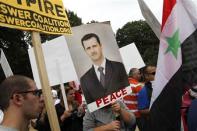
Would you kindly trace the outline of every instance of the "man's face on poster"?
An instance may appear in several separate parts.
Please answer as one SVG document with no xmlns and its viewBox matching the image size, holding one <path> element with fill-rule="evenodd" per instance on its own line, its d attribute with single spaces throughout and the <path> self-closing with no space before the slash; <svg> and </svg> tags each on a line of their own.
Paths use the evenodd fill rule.
<svg viewBox="0 0 197 131">
<path fill-rule="evenodd" d="M 101 60 L 103 56 L 102 49 L 102 48 L 101 44 L 99 44 L 95 37 L 93 37 L 87 40 L 83 41 L 84 49 L 89 57 L 90 57 L 93 62 L 95 62 Z"/>
</svg>

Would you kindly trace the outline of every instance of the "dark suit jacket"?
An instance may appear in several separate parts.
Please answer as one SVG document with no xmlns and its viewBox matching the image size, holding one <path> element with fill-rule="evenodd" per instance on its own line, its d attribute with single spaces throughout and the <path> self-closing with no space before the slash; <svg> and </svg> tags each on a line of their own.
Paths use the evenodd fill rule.
<svg viewBox="0 0 197 131">
<path fill-rule="evenodd" d="M 129 85 L 128 80 L 128 78 L 124 67 L 122 63 L 113 61 L 106 60 L 105 75 L 105 87 L 102 86 L 96 75 L 96 74 L 95 70 L 93 66 L 81 77 L 80 82 L 87 104 L 88 104 L 97 100 L 98 99 L 124 88 Z"/>
</svg>

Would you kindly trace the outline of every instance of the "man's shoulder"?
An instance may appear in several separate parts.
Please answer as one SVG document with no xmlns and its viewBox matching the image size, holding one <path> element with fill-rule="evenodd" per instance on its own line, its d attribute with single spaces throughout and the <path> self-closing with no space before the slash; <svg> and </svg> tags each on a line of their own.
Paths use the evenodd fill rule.
<svg viewBox="0 0 197 131">
<path fill-rule="evenodd" d="M 107 63 L 112 64 L 110 65 L 115 66 L 124 67 L 123 63 L 117 61 L 107 60 Z"/>
<path fill-rule="evenodd" d="M 121 64 L 123 63 L 116 61 L 114 61 L 107 59 L 107 61 L 113 64 L 123 65 Z"/>
</svg>

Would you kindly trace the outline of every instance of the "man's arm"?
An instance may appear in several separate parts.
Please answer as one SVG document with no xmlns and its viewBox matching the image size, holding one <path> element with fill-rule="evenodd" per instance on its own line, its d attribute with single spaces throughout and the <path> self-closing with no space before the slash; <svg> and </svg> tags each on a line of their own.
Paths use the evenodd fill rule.
<svg viewBox="0 0 197 131">
<path fill-rule="evenodd" d="M 119 101 L 120 102 L 116 102 L 112 104 L 112 109 L 115 113 L 120 114 L 121 119 L 127 124 L 132 126 L 135 122 L 135 117 L 133 113 L 129 112 L 128 108 L 126 108 L 126 107 L 123 103 Z"/>
<path fill-rule="evenodd" d="M 83 119 L 83 131 L 93 131 L 93 130 L 96 125 L 95 121 L 95 117 L 88 111 L 85 113 L 85 115 Z"/>
<path fill-rule="evenodd" d="M 96 123 L 95 122 L 95 116 L 88 111 L 87 111 L 84 117 L 83 122 L 83 131 L 104 131 L 119 130 L 120 128 L 120 122 L 116 120 L 111 122 L 112 123 L 107 124 L 97 127 Z"/>
</svg>

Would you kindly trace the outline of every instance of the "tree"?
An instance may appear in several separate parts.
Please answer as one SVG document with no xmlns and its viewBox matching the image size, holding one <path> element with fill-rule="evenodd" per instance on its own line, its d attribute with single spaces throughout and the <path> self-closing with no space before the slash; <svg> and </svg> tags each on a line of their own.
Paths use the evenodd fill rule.
<svg viewBox="0 0 197 131">
<path fill-rule="evenodd" d="M 14 74 L 19 74 L 27 76 L 32 77 L 32 73 L 29 59 L 27 50 L 29 45 L 28 44 L 27 40 L 23 31 L 11 29 L 9 28 L 0 27 L 0 48 L 3 49 L 4 52 L 11 67 Z M 6 78 L 5 77 L 1 67 L 0 80 L 1 81 Z"/>
<path fill-rule="evenodd" d="M 118 45 L 120 48 L 134 42 L 136 45 L 145 63 L 148 64 L 156 65 L 157 60 L 158 50 L 159 41 L 155 34 L 154 33 L 145 21 L 141 20 L 137 21 L 135 21 L 126 23 L 122 28 L 117 30 L 116 34 L 116 38 Z"/>
<path fill-rule="evenodd" d="M 78 26 L 82 24 L 82 19 L 81 18 L 76 15 L 78 14 L 76 14 L 72 11 L 68 10 L 67 14 L 71 27 Z"/>
</svg>

